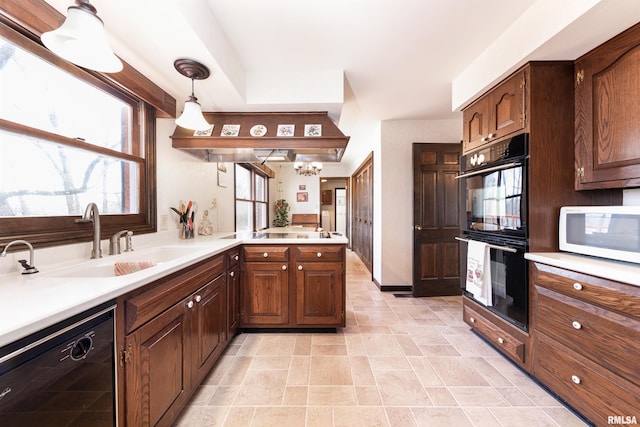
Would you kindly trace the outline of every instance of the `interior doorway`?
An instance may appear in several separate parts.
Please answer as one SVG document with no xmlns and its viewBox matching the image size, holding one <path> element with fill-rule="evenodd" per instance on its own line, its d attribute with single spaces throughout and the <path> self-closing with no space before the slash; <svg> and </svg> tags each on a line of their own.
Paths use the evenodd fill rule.
<svg viewBox="0 0 640 427">
<path fill-rule="evenodd" d="M 324 177 L 320 179 L 320 193 L 321 197 L 320 204 L 320 225 L 324 230 L 339 232 L 349 238 L 349 177 Z"/>
</svg>

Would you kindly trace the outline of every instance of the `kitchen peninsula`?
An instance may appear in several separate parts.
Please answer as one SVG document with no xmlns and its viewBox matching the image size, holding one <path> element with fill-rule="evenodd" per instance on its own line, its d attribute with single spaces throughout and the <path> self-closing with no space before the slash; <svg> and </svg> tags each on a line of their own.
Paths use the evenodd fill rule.
<svg viewBox="0 0 640 427">
<path fill-rule="evenodd" d="M 347 239 L 338 235 L 305 231 L 278 230 L 274 233 L 225 234 L 178 241 L 174 232 L 147 241 L 133 252 L 91 260 L 70 260 L 63 265 L 38 264 L 41 273 L 25 277 L 17 274 L 5 275 L 0 286 L 0 312 L 6 314 L 0 328 L 0 346 L 5 346 L 105 302 L 116 301 L 115 325 L 117 362 L 116 371 L 120 425 L 171 425 L 200 383 L 213 366 L 237 330 L 248 328 L 335 328 L 345 325 L 345 254 Z M 153 266 L 127 275 L 115 276 L 112 266 L 116 263 L 143 263 Z M 29 307 L 25 309 L 25 295 L 28 295 Z"/>
</svg>

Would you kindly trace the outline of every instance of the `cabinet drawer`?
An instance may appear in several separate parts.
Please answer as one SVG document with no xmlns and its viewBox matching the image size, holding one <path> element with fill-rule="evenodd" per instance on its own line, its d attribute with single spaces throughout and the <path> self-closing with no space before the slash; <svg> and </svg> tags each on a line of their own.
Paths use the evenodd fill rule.
<svg viewBox="0 0 640 427">
<path fill-rule="evenodd" d="M 541 333 L 537 333 L 535 339 L 534 375 L 581 413 L 598 425 L 609 425 L 608 416 L 631 416 L 640 417 L 640 388 L 567 348 Z"/>
<path fill-rule="evenodd" d="M 539 263 L 535 263 L 532 268 L 534 284 L 536 284 L 590 303 L 633 316 L 640 319 L 640 287 L 630 285 L 575 272 Z"/>
<path fill-rule="evenodd" d="M 227 262 L 227 269 L 230 269 L 239 264 L 240 252 L 240 248 L 236 248 L 230 250 L 226 252 Z"/>
<path fill-rule="evenodd" d="M 328 261 L 342 261 L 344 258 L 344 247 L 339 245 L 317 245 L 313 246 L 309 245 L 297 246 L 295 249 L 295 256 L 297 261 L 317 262 Z"/>
<path fill-rule="evenodd" d="M 640 385 L 640 359 L 634 356 L 640 354 L 640 321 L 595 306 L 541 287 L 536 287 L 537 321 L 536 329 L 542 331 L 559 342 L 591 359 L 635 383 Z"/>
<path fill-rule="evenodd" d="M 470 307 L 465 299 L 463 307 L 463 315 L 464 321 L 497 348 L 507 356 L 520 364 L 525 364 L 525 343 L 521 340 L 485 317 L 480 311 Z"/>
<path fill-rule="evenodd" d="M 288 261 L 289 257 L 289 246 L 252 246 L 243 246 L 243 253 L 244 261 L 250 262 L 271 261 Z"/>
</svg>

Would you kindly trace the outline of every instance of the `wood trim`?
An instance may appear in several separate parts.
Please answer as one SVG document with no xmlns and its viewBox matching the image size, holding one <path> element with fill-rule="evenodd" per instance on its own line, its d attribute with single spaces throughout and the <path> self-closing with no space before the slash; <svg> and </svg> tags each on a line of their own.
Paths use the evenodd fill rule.
<svg viewBox="0 0 640 427">
<path fill-rule="evenodd" d="M 0 6 L 0 22 L 19 32 L 41 45 L 39 38 L 42 33 L 58 27 L 64 20 L 64 16 L 43 0 L 3 0 Z M 106 74 L 85 70 L 91 74 L 111 83 L 129 93 L 134 94 L 158 109 L 158 116 L 164 118 L 175 118 L 177 110 L 175 99 L 146 77 L 124 61 L 122 61 L 124 69 L 120 73 Z M 71 67 L 81 68 L 60 59 Z"/>
</svg>

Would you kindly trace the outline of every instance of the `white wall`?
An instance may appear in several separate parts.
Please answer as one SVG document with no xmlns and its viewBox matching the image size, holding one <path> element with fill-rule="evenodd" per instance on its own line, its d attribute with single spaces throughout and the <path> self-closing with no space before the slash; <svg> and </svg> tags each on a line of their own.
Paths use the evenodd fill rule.
<svg viewBox="0 0 640 427">
<path fill-rule="evenodd" d="M 640 188 L 635 188 L 637 189 L 632 189 L 624 190 L 623 193 L 623 205 L 627 205 L 640 206 Z"/>
<path fill-rule="evenodd" d="M 205 209 L 209 209 L 209 217 L 214 226 L 214 231 L 234 231 L 234 207 L 233 164 L 227 162 L 227 170 L 229 186 L 225 187 L 218 186 L 217 171 L 217 163 L 207 163 L 171 147 L 171 136 L 175 129 L 175 123 L 173 119 L 157 119 L 157 199 L 158 223 L 159 231 L 163 231 L 163 215 L 167 219 L 168 229 L 179 229 L 178 216 L 169 208 L 178 206 L 180 200 L 197 202 L 199 208 L 196 214 L 197 225 Z M 216 208 L 212 208 L 212 201 L 216 199 Z"/>
<path fill-rule="evenodd" d="M 460 143 L 462 136 L 462 117 L 458 120 L 416 120 L 382 121 L 381 157 L 374 168 L 379 168 L 381 173 L 379 184 L 381 197 L 375 202 L 376 220 L 380 225 L 381 238 L 373 243 L 380 245 L 379 251 L 380 259 L 375 259 L 381 268 L 375 270 L 374 277 L 383 286 L 401 286 L 412 285 L 413 233 L 413 179 L 412 146 L 413 142 L 428 143 Z"/>
</svg>

